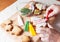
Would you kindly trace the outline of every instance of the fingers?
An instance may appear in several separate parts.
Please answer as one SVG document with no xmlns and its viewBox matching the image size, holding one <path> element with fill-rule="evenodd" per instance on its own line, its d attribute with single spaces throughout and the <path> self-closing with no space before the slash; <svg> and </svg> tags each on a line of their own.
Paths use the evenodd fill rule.
<svg viewBox="0 0 60 42">
<path fill-rule="evenodd" d="M 52 14 L 51 12 L 48 17 L 50 17 L 54 15 L 55 14 L 53 10 Z"/>
<path fill-rule="evenodd" d="M 54 15 L 58 14 L 58 10 L 59 12 L 58 8 L 56 8 L 53 10 L 54 11 L 50 13 L 48 17 L 54 16 Z"/>
<path fill-rule="evenodd" d="M 49 13 L 48 17 L 50 17 L 54 15 L 58 14 L 59 10 L 59 8 L 55 5 L 51 5 L 48 9 L 47 7 L 46 13 L 46 17 L 48 13 L 51 9 L 54 10 L 50 13 Z"/>
<path fill-rule="evenodd" d="M 51 9 L 54 10 L 53 7 L 55 5 L 51 5 L 53 6 L 48 7 L 46 11 L 46 17 L 48 13 Z M 49 17 L 49 16 L 48 15 L 48 17 Z"/>
</svg>

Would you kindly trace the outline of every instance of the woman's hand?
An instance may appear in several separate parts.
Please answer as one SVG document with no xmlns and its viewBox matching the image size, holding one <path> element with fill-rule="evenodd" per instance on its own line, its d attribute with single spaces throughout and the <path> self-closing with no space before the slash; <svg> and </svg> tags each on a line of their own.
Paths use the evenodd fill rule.
<svg viewBox="0 0 60 42">
<path fill-rule="evenodd" d="M 47 8 L 46 13 L 46 17 L 49 12 L 48 18 L 49 17 L 50 17 L 59 13 L 60 13 L 60 6 L 58 5 L 51 5 L 51 6 Z M 49 13 L 50 10 L 54 10 L 53 11 Z"/>
<path fill-rule="evenodd" d="M 50 29 L 51 33 L 49 37 L 49 42 L 60 42 L 60 33 L 54 29 Z"/>
</svg>

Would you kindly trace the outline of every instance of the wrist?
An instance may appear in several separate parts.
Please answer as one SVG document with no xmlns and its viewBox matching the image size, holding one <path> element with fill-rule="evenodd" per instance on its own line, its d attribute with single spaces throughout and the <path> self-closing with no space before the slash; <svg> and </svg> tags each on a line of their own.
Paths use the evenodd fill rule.
<svg viewBox="0 0 60 42">
<path fill-rule="evenodd" d="M 57 6 L 59 10 L 59 12 L 58 12 L 60 15 L 60 5 L 57 5 Z"/>
<path fill-rule="evenodd" d="M 60 12 L 60 5 L 59 7 L 59 14 Z"/>
</svg>

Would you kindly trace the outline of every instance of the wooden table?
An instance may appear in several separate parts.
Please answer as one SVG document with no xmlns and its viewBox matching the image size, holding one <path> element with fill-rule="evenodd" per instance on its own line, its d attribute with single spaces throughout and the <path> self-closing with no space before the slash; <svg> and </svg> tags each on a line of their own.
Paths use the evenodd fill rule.
<svg viewBox="0 0 60 42">
<path fill-rule="evenodd" d="M 4 9 L 16 1 L 17 0 L 0 0 L 0 11 Z"/>
</svg>

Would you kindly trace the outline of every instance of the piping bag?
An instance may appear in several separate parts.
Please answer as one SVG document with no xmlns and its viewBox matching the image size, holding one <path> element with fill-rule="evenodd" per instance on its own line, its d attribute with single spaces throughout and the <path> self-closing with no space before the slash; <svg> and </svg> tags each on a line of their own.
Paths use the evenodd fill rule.
<svg viewBox="0 0 60 42">
<path fill-rule="evenodd" d="M 49 19 L 49 17 L 48 17 L 50 13 L 54 12 L 52 11 L 54 10 L 50 9 L 47 14 L 46 19 L 47 22 Z"/>
</svg>

